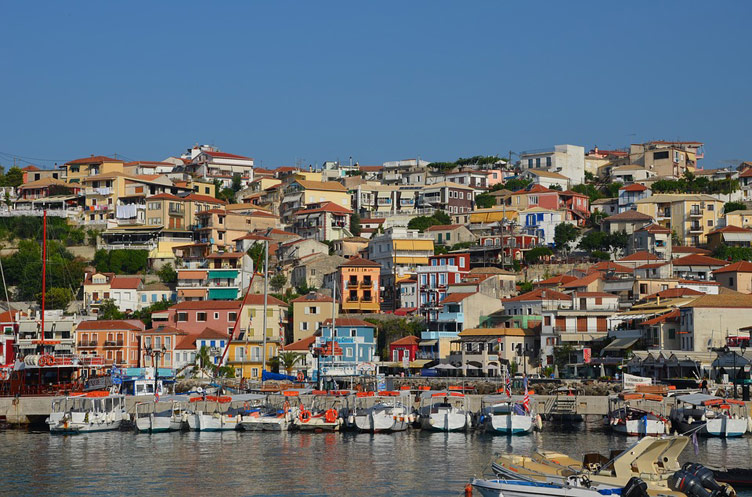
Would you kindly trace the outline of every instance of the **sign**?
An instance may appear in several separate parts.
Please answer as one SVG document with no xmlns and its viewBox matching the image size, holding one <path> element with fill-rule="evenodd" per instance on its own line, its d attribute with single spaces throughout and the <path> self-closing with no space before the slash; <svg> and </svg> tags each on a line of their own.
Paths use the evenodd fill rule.
<svg viewBox="0 0 752 497">
<path fill-rule="evenodd" d="M 589 348 L 583 348 L 583 360 L 584 364 L 589 364 L 591 361 L 591 349 Z"/>
<path fill-rule="evenodd" d="M 402 366 L 405 370 L 409 368 L 410 359 L 409 354 L 410 356 L 409 351 L 405 351 L 403 354 L 402 361 Z"/>
<path fill-rule="evenodd" d="M 626 391 L 635 389 L 637 385 L 651 385 L 653 379 L 624 373 L 623 376 L 623 390 Z"/>
</svg>

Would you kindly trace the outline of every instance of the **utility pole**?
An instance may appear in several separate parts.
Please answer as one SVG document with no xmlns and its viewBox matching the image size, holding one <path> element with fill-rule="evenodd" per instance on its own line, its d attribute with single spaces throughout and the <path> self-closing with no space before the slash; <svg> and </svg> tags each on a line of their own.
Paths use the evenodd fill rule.
<svg viewBox="0 0 752 497">
<path fill-rule="evenodd" d="M 261 367 L 262 376 L 261 380 L 263 386 L 263 373 L 266 367 L 267 331 L 267 311 L 268 303 L 267 305 L 268 297 L 268 240 L 264 240 L 265 261 L 264 266 L 264 292 L 263 315 L 262 324 L 263 322 L 262 339 L 262 369 Z"/>
</svg>

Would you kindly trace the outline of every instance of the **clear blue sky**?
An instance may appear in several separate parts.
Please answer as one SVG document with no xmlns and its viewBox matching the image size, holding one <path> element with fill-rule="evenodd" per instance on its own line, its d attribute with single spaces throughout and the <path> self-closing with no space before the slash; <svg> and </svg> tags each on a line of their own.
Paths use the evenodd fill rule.
<svg viewBox="0 0 752 497">
<path fill-rule="evenodd" d="M 93 154 L 118 154 L 134 160 L 157 160 L 180 153 L 194 143 L 214 143 L 224 151 L 252 156 L 266 167 L 353 158 L 363 165 L 416 156 L 437 161 L 478 154 L 503 154 L 564 143 L 608 148 L 651 139 L 699 140 L 706 143 L 705 167 L 719 167 L 727 160 L 752 160 L 750 129 L 752 110 L 752 37 L 749 33 L 752 2 L 505 2 L 409 1 L 351 2 L 302 1 L 296 2 L 32 2 L 4 2 L 0 49 L 0 153 L 61 161 Z M 0 163 L 7 167 L 13 161 L 0 155 Z"/>
</svg>

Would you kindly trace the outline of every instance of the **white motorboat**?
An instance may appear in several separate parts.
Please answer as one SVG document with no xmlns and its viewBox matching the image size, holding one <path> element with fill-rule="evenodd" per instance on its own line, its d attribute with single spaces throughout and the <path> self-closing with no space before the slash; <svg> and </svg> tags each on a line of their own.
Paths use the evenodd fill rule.
<svg viewBox="0 0 752 497">
<path fill-rule="evenodd" d="M 680 433 L 687 433 L 695 431 L 700 435 L 712 437 L 741 437 L 748 429 L 750 422 L 744 402 L 733 399 L 727 399 L 699 393 L 676 396 L 677 405 L 671 411 L 670 416 L 674 429 Z"/>
<path fill-rule="evenodd" d="M 326 394 L 314 395 L 310 410 L 301 404 L 294 419 L 294 425 L 297 429 L 305 431 L 339 431 L 344 424 L 337 407 L 340 402 L 340 398 L 335 397 L 334 401 L 330 407 L 326 408 Z"/>
<path fill-rule="evenodd" d="M 270 403 L 269 398 L 263 395 L 259 395 L 244 404 L 244 410 L 240 424 L 240 428 L 246 431 L 286 431 L 290 429 L 292 425 L 292 421 L 297 411 L 292 408 L 286 396 L 283 404 L 281 408 L 276 407 Z"/>
<path fill-rule="evenodd" d="M 356 396 L 355 407 L 352 413 L 354 427 L 360 431 L 373 433 L 402 431 L 406 431 L 415 418 L 409 405 L 411 400 L 409 391 L 382 391 L 380 392 L 359 392 Z"/>
<path fill-rule="evenodd" d="M 421 428 L 436 431 L 460 431 L 470 429 L 472 422 L 472 417 L 468 407 L 467 397 L 463 393 L 456 391 L 423 391 L 421 398 L 421 402 L 419 412 Z"/>
<path fill-rule="evenodd" d="M 659 395 L 626 392 L 613 397 L 609 398 L 609 413 L 605 420 L 610 429 L 616 433 L 632 436 L 658 436 L 669 433 L 670 429 L 668 419 L 661 414 L 663 407 L 663 397 Z"/>
<path fill-rule="evenodd" d="M 107 392 L 91 392 L 82 396 L 64 398 L 53 401 L 51 413 L 46 421 L 50 428 L 50 432 L 55 434 L 80 433 L 118 430 L 124 419 L 128 418 L 125 406 L 125 397 L 121 395 L 111 395 Z"/>
<path fill-rule="evenodd" d="M 203 402 L 203 409 L 195 408 L 187 415 L 188 426 L 191 431 L 229 431 L 238 429 L 242 414 L 241 410 L 237 408 L 228 408 L 233 399 L 228 396 L 208 396 L 204 397 L 195 397 L 189 400 L 196 406 Z"/>
<path fill-rule="evenodd" d="M 153 404 L 141 403 L 136 404 L 135 425 L 139 432 L 147 432 L 154 433 L 172 431 L 180 431 L 188 419 L 188 415 L 181 408 L 178 402 L 173 401 L 170 405 L 166 407 L 160 406 L 158 402 Z M 142 407 L 149 405 L 153 405 L 151 409 L 145 412 L 140 412 Z"/>
<path fill-rule="evenodd" d="M 517 480 L 487 479 L 473 479 L 471 484 L 484 497 L 601 497 L 611 495 L 628 495 L 631 497 L 648 497 L 649 495 L 645 489 L 646 485 L 637 479 L 629 484 L 624 490 L 605 486 L 585 486 L 588 480 L 580 479 L 574 479 L 568 484 L 561 484 L 545 482 L 534 482 Z M 629 494 L 623 492 L 629 489 Z"/>
<path fill-rule="evenodd" d="M 533 409 L 527 409 L 521 399 L 514 400 L 510 397 L 498 395 L 484 397 L 482 400 L 480 424 L 489 432 L 511 435 L 526 434 L 530 433 L 536 429 L 542 429 L 542 422 L 541 417 L 534 412 Z"/>
</svg>

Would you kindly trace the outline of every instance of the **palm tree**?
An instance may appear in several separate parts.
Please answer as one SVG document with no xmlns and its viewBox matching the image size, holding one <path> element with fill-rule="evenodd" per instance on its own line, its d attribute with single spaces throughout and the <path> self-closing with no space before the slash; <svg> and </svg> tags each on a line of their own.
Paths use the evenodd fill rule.
<svg viewBox="0 0 752 497">
<path fill-rule="evenodd" d="M 301 355 L 297 353 L 289 351 L 279 354 L 279 363 L 281 367 L 285 370 L 288 375 L 291 375 L 294 367 L 301 359 Z"/>
<path fill-rule="evenodd" d="M 211 358 L 209 354 L 208 348 L 204 344 L 200 349 L 196 357 L 197 366 L 200 370 L 204 370 L 207 366 L 212 367 L 213 365 L 211 361 Z"/>
</svg>

